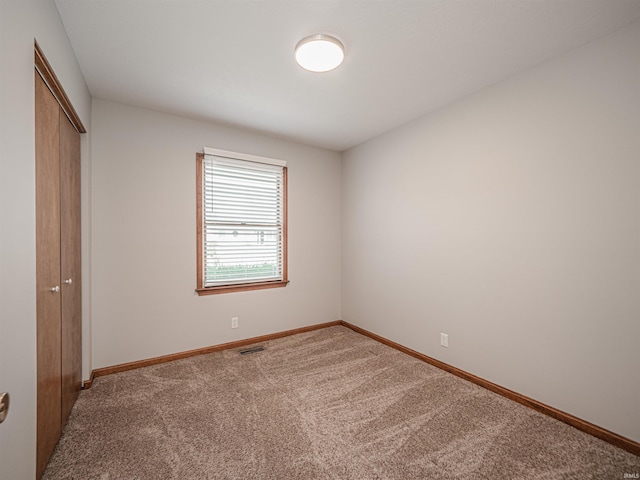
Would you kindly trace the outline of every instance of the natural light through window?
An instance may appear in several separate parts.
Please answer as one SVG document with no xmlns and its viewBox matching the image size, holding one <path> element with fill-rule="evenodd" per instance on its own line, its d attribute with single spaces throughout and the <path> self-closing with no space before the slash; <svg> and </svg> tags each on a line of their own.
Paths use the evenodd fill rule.
<svg viewBox="0 0 640 480">
<path fill-rule="evenodd" d="M 198 290 L 200 294 L 285 286 L 287 281 L 286 242 L 286 163 L 278 160 L 205 148 L 205 155 L 198 155 L 198 193 L 199 215 L 198 242 L 199 257 Z"/>
</svg>

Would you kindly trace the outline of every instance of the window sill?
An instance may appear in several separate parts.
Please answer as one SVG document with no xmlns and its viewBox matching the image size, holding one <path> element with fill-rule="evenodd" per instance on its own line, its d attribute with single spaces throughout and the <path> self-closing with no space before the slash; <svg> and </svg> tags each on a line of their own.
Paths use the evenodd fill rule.
<svg viewBox="0 0 640 480">
<path fill-rule="evenodd" d="M 282 281 L 275 281 L 233 285 L 227 285 L 203 288 L 197 288 L 196 291 L 199 296 L 238 292 L 265 289 L 286 287 L 289 282 L 287 279 Z"/>
</svg>

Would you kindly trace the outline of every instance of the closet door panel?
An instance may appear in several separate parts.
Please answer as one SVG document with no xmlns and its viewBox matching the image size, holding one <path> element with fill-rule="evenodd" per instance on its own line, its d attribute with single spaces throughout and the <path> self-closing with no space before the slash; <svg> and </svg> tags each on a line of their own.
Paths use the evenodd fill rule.
<svg viewBox="0 0 640 480">
<path fill-rule="evenodd" d="M 60 174 L 61 248 L 62 314 L 61 339 L 62 355 L 61 359 L 62 393 L 61 425 L 64 426 L 81 389 L 81 364 L 82 352 L 81 321 L 81 244 L 80 217 L 81 213 L 80 196 L 80 136 L 60 108 Z"/>
<path fill-rule="evenodd" d="M 40 77 L 36 75 L 35 81 L 36 191 L 36 263 L 37 351 L 37 479 L 41 476 L 60 436 L 61 388 L 60 372 L 61 356 L 60 251 L 59 116 L 59 107 L 58 103 Z"/>
</svg>

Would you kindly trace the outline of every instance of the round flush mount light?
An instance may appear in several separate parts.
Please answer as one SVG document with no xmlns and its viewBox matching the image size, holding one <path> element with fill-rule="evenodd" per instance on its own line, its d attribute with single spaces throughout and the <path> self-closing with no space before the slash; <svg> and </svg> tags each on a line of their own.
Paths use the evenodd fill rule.
<svg viewBox="0 0 640 480">
<path fill-rule="evenodd" d="M 339 66 L 342 62 L 344 58 L 344 47 L 338 39 L 328 35 L 317 34 L 302 39 L 297 45 L 295 49 L 295 57 L 298 64 L 305 69 L 314 72 L 324 72 L 332 70 Z"/>
</svg>

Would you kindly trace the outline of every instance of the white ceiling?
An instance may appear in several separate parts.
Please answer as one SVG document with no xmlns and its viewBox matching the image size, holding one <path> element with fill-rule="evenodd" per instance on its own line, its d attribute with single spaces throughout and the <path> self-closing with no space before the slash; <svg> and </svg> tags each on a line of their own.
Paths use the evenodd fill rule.
<svg viewBox="0 0 640 480">
<path fill-rule="evenodd" d="M 342 151 L 470 93 L 611 32 L 640 19 L 640 0 L 314 0 L 55 0 L 90 91 L 94 97 L 256 130 L 312 145 Z M 327 73 L 310 73 L 295 65 L 293 50 L 299 39 L 315 33 L 330 33 L 345 43 L 346 59 L 338 69 Z"/>
</svg>

